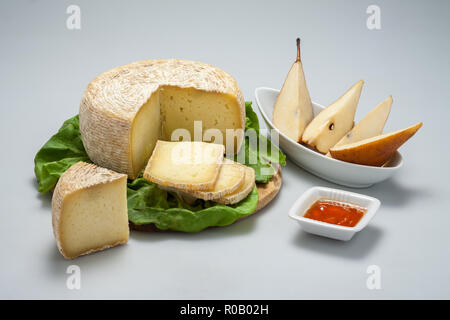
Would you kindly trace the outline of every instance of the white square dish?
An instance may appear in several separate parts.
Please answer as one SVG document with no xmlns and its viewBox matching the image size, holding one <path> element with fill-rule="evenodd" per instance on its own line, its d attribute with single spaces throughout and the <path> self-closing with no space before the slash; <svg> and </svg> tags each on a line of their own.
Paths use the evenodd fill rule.
<svg viewBox="0 0 450 320">
<path fill-rule="evenodd" d="M 296 201 L 289 211 L 289 217 L 299 222 L 300 225 L 303 230 L 310 233 L 338 240 L 347 241 L 351 239 L 355 233 L 360 231 L 367 226 L 376 213 L 380 206 L 380 201 L 375 198 L 360 194 L 341 190 L 322 187 L 313 187 L 304 192 Z M 322 198 L 354 204 L 367 209 L 360 221 L 353 227 L 347 227 L 323 222 L 303 217 L 307 210 L 315 201 Z"/>
<path fill-rule="evenodd" d="M 381 167 L 361 165 L 342 161 L 328 157 L 318 152 L 312 150 L 301 144 L 294 141 L 282 133 L 272 124 L 272 116 L 274 104 L 280 90 L 262 87 L 255 90 L 255 96 L 258 107 L 269 129 L 273 129 L 279 136 L 279 143 L 282 150 L 287 154 L 289 159 L 304 169 L 319 177 L 334 183 L 350 187 L 359 188 L 368 187 L 391 177 L 403 164 L 402 157 L 398 151 L 388 163 Z M 313 102 L 313 110 L 315 115 L 326 107 Z"/>
</svg>

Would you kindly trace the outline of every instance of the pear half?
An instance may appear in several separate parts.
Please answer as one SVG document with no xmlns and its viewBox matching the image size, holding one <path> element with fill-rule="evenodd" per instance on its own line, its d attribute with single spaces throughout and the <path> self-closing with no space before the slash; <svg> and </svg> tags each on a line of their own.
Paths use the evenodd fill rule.
<svg viewBox="0 0 450 320">
<path fill-rule="evenodd" d="M 300 57 L 300 39 L 297 37 L 297 59 L 293 64 L 288 74 L 274 105 L 273 118 L 274 125 L 283 133 L 296 142 L 300 142 L 301 137 L 307 125 L 313 118 L 313 112 L 311 99 L 307 88 L 302 63 Z"/>
<path fill-rule="evenodd" d="M 386 134 L 380 135 L 349 144 L 331 148 L 330 151 L 332 157 L 344 161 L 363 165 L 376 166 L 381 166 L 389 160 L 397 150 L 401 146 L 418 131 L 422 124 L 420 121 L 418 124 Z"/>
<path fill-rule="evenodd" d="M 352 129 L 354 122 L 354 118 L 364 82 L 361 80 L 357 82 L 337 100 L 319 113 L 309 124 L 304 131 L 302 138 L 302 142 L 314 148 L 325 155 L 332 146 L 333 146 L 347 133 Z"/>
<path fill-rule="evenodd" d="M 335 144 L 333 148 L 343 145 L 345 145 L 376 136 L 382 134 L 382 132 L 390 112 L 393 101 L 392 96 L 390 96 L 380 103 L 373 109 L 361 120 L 355 125 L 351 131 L 344 135 L 344 137 Z M 332 156 L 329 152 L 326 156 Z"/>
</svg>

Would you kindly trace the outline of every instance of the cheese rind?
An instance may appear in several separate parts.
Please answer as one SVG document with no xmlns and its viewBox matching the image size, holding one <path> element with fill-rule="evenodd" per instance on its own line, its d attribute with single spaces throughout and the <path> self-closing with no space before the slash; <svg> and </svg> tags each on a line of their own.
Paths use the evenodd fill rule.
<svg viewBox="0 0 450 320">
<path fill-rule="evenodd" d="M 213 188 L 219 174 L 223 159 L 224 149 L 224 145 L 194 141 L 196 142 L 170 142 L 159 140 L 156 145 L 148 164 L 144 172 L 144 178 L 148 180 L 163 186 L 172 187 L 182 190 L 194 191 L 203 190 L 209 190 Z"/>
<path fill-rule="evenodd" d="M 231 160 L 225 158 L 222 165 L 217 179 L 214 185 L 214 187 L 209 190 L 203 191 L 186 191 L 188 194 L 200 199 L 207 200 L 213 200 L 221 198 L 221 197 L 234 191 L 244 182 L 245 173 L 245 169 L 243 165 L 235 162 Z"/>
<path fill-rule="evenodd" d="M 255 172 L 253 168 L 244 165 L 245 171 L 244 182 L 234 191 L 218 199 L 214 200 L 216 202 L 227 205 L 237 203 L 245 199 L 252 190 L 255 185 Z"/>
<path fill-rule="evenodd" d="M 62 255 L 68 259 L 122 244 L 128 241 L 129 234 L 126 190 L 127 176 L 95 165 L 82 162 L 78 162 L 68 169 L 60 178 L 55 188 L 52 200 L 52 221 L 54 234 L 58 248 Z"/>
<path fill-rule="evenodd" d="M 242 93 L 237 83 L 232 76 L 218 68 L 204 63 L 177 59 L 150 60 L 133 63 L 106 71 L 91 82 L 85 90 L 80 106 L 80 129 L 84 146 L 91 160 L 98 165 L 126 174 L 131 179 L 135 179 L 145 166 L 149 156 L 143 145 L 154 145 L 158 138 L 169 139 L 174 128 L 192 130 L 194 120 L 203 121 L 203 130 L 214 129 L 221 131 L 228 129 L 245 130 L 245 106 Z M 160 103 L 161 117 L 159 121 L 155 115 L 145 116 L 146 112 L 140 112 L 141 109 Z M 148 125 L 135 129 L 136 123 L 146 121 L 138 119 L 141 115 L 148 120 Z M 243 137 L 243 133 L 236 138 L 235 151 L 239 150 Z M 154 132 L 161 126 L 160 137 L 156 138 Z M 226 145 L 226 134 L 222 144 Z M 153 99 L 160 99 L 157 103 Z"/>
</svg>

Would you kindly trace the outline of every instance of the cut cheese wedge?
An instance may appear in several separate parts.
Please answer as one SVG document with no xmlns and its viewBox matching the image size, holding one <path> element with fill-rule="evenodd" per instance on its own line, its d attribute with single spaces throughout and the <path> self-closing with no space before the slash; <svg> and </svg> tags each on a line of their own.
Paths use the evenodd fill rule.
<svg viewBox="0 0 450 320">
<path fill-rule="evenodd" d="M 350 144 L 329 149 L 333 158 L 348 162 L 364 165 L 377 166 L 381 166 L 387 162 L 394 154 L 397 150 L 402 145 L 417 132 L 422 125 L 422 122 L 407 128 L 390 133 L 377 136 Z"/>
<path fill-rule="evenodd" d="M 144 172 L 144 178 L 160 185 L 190 191 L 202 191 L 211 190 L 216 182 L 220 171 L 223 160 L 223 155 L 225 150 L 223 145 L 201 142 L 169 142 L 159 140 Z"/>
<path fill-rule="evenodd" d="M 245 199 L 252 190 L 255 185 L 255 172 L 253 168 L 247 166 L 243 166 L 245 170 L 244 182 L 234 191 L 218 199 L 214 200 L 214 201 L 219 203 L 228 205 L 237 203 Z"/>
<path fill-rule="evenodd" d="M 68 169 L 60 178 L 55 188 L 52 200 L 52 217 L 53 229 L 59 251 L 65 258 L 70 259 L 121 244 L 126 243 L 129 237 L 129 232 L 127 208 L 127 176 L 95 165 L 82 162 L 78 162 Z"/>
<path fill-rule="evenodd" d="M 213 188 L 209 190 L 203 191 L 185 191 L 190 195 L 200 199 L 207 200 L 213 200 L 218 199 L 222 197 L 227 194 L 231 193 L 237 189 L 244 181 L 245 171 L 245 167 L 241 164 L 235 162 L 231 160 L 225 158 L 221 167 L 220 172 L 216 181 Z"/>
<path fill-rule="evenodd" d="M 105 72 L 93 80 L 85 90 L 80 106 L 80 130 L 84 146 L 91 160 L 98 165 L 122 173 L 126 173 L 131 180 L 137 178 L 148 162 L 157 140 L 179 141 L 180 136 L 190 135 L 190 140 L 204 140 L 227 146 L 227 154 L 231 154 L 239 149 L 243 139 L 245 126 L 245 105 L 241 90 L 233 77 L 219 68 L 203 63 L 177 59 L 149 60 L 128 64 Z M 200 121 L 198 127 L 201 131 L 194 135 L 195 121 Z"/>
</svg>

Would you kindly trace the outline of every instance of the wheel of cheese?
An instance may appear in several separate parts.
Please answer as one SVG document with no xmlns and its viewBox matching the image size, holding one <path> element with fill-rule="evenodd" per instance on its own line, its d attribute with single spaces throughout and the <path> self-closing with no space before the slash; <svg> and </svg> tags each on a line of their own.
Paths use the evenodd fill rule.
<svg viewBox="0 0 450 320">
<path fill-rule="evenodd" d="M 211 142 L 223 144 L 227 147 L 226 152 L 231 153 L 239 149 L 245 127 L 245 105 L 241 90 L 232 76 L 218 68 L 204 63 L 177 59 L 151 60 L 137 62 L 115 68 L 105 72 L 93 80 L 86 89 L 82 98 L 79 115 L 81 133 L 84 146 L 91 160 L 98 165 L 118 172 L 127 174 L 130 179 L 136 178 L 145 166 L 158 139 L 173 140 L 172 134 L 177 133 L 176 129 L 185 129 L 190 135 L 191 140 L 201 140 L 208 141 L 209 136 Z M 194 137 L 194 127 L 197 125 L 204 135 Z M 235 130 L 227 134 L 227 129 Z M 202 121 L 200 125 L 194 121 Z M 223 139 L 219 138 L 220 133 Z"/>
</svg>

